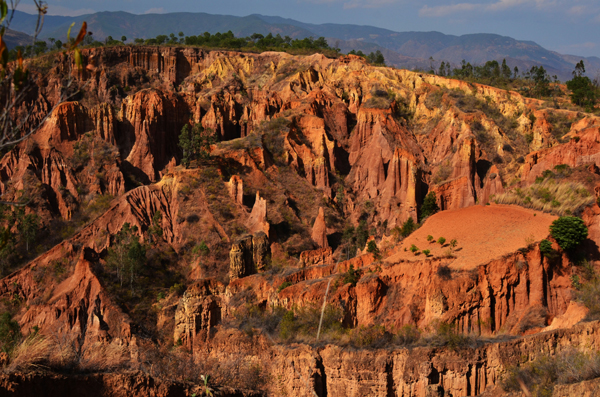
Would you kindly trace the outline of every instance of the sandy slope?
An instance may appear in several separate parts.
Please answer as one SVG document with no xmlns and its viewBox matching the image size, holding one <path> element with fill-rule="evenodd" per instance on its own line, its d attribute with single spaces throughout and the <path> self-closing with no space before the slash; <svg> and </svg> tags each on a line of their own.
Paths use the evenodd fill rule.
<svg viewBox="0 0 600 397">
<path fill-rule="evenodd" d="M 421 250 L 429 249 L 432 257 L 445 255 L 450 249 L 449 243 L 452 239 L 456 239 L 458 243 L 452 254 L 457 258 L 451 264 L 451 268 L 462 269 L 471 269 L 490 260 L 515 251 L 520 248 L 526 247 L 529 243 L 537 242 L 547 237 L 549 233 L 549 227 L 556 216 L 515 206 L 505 205 L 496 205 L 482 206 L 478 205 L 463 209 L 444 211 L 428 218 L 420 228 L 400 243 L 396 253 L 387 258 L 387 262 L 394 262 L 400 259 L 424 259 L 424 254 L 415 256 L 409 249 L 413 243 Z M 438 242 L 432 243 L 427 241 L 427 235 L 432 235 L 436 241 L 441 236 L 446 237 L 446 244 L 442 247 Z"/>
</svg>

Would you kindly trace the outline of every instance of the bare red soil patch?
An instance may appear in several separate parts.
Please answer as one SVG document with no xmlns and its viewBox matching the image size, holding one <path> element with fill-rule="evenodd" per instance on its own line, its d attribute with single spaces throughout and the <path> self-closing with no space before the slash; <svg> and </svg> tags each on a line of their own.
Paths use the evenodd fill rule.
<svg viewBox="0 0 600 397">
<path fill-rule="evenodd" d="M 455 257 L 450 266 L 456 269 L 470 269 L 494 259 L 510 253 L 546 238 L 549 233 L 549 226 L 557 217 L 553 215 L 516 206 L 506 205 L 490 205 L 486 206 L 476 206 L 455 210 L 444 211 L 430 217 L 419 229 L 402 241 L 395 253 L 386 260 L 392 263 L 401 259 L 408 260 L 423 260 L 425 256 L 422 251 L 429 248 L 431 257 L 439 257 L 451 254 Z M 413 244 L 421 251 L 417 256 L 410 249 Z M 443 246 L 436 241 L 442 236 L 447 240 Z M 450 243 L 454 239 L 458 240 L 455 248 L 451 250 Z M 432 242 L 427 241 L 428 234 L 434 237 Z"/>
</svg>

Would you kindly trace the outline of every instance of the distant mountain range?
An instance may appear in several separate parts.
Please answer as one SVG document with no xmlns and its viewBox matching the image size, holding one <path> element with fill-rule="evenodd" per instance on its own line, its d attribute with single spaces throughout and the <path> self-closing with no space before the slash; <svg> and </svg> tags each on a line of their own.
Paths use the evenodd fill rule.
<svg viewBox="0 0 600 397">
<path fill-rule="evenodd" d="M 7 29 L 3 37 L 3 39 L 9 49 L 13 48 L 20 45 L 23 46 L 31 44 L 33 39 L 30 35 L 17 31 L 11 29 Z"/>
<path fill-rule="evenodd" d="M 569 79 L 576 63 L 583 59 L 590 76 L 600 72 L 600 58 L 565 55 L 546 49 L 531 41 L 520 41 L 510 37 L 491 34 L 448 35 L 438 32 L 397 32 L 376 27 L 344 24 L 309 24 L 290 19 L 255 14 L 244 17 L 198 13 L 178 13 L 137 15 L 124 12 L 100 12 L 77 17 L 46 16 L 41 38 L 54 38 L 63 40 L 69 27 L 72 22 L 80 23 L 85 20 L 95 39 L 102 40 L 110 35 L 115 38 L 126 36 L 130 41 L 134 38 L 150 38 L 158 35 L 182 32 L 186 35 L 197 35 L 206 32 L 214 33 L 231 31 L 237 36 L 248 36 L 254 33 L 287 35 L 293 38 L 316 37 L 326 37 L 329 43 L 345 52 L 355 49 L 365 52 L 381 50 L 388 64 L 401 68 L 416 68 L 429 69 L 432 56 L 434 68 L 443 60 L 457 66 L 463 59 L 472 64 L 482 64 L 489 60 L 499 60 L 506 59 L 509 66 L 525 70 L 535 65 L 543 65 L 551 75 L 556 75 L 563 81 Z M 17 11 L 10 28 L 28 34 L 33 34 L 36 16 Z"/>
</svg>

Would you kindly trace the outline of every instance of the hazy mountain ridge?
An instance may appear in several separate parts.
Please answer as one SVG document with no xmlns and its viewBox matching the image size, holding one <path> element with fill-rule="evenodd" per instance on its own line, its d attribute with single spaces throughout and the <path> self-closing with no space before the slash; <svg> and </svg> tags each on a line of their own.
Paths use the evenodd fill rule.
<svg viewBox="0 0 600 397">
<path fill-rule="evenodd" d="M 383 52 L 389 64 L 401 68 L 428 68 L 432 64 L 436 68 L 442 60 L 458 66 L 463 59 L 475 65 L 484 63 L 489 60 L 506 60 L 512 69 L 515 65 L 522 71 L 534 65 L 543 65 L 552 75 L 556 75 L 563 81 L 569 79 L 576 63 L 585 58 L 589 76 L 593 76 L 600 71 L 600 59 L 596 57 L 585 57 L 561 54 L 546 49 L 532 41 L 522 41 L 506 36 L 485 33 L 457 36 L 434 32 L 397 32 L 377 27 L 346 24 L 311 24 L 285 18 L 255 14 L 243 17 L 197 13 L 178 13 L 137 15 L 124 12 L 100 12 L 77 17 L 46 16 L 41 38 L 62 38 L 72 22 L 80 23 L 85 20 L 98 41 L 110 36 L 117 38 L 124 36 L 130 39 L 154 37 L 158 35 L 182 32 L 187 35 L 197 35 L 207 32 L 213 33 L 231 31 L 237 36 L 248 36 L 254 33 L 266 34 L 271 33 L 294 38 L 315 37 L 325 36 L 331 44 L 340 48 L 345 52 L 354 49 L 371 52 L 378 49 Z M 11 28 L 31 35 L 36 16 L 17 11 Z M 435 61 L 429 62 L 430 56 Z"/>
</svg>

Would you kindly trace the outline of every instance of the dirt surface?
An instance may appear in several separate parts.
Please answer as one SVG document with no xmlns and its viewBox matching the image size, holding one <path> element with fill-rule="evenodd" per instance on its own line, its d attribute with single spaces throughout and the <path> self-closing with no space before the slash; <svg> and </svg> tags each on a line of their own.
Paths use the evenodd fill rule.
<svg viewBox="0 0 600 397">
<path fill-rule="evenodd" d="M 556 216 L 516 206 L 506 205 L 495 205 L 477 206 L 455 210 L 443 211 L 428 218 L 423 225 L 400 244 L 396 252 L 385 260 L 392 263 L 401 259 L 410 260 L 422 260 L 425 256 L 421 251 L 426 249 L 430 250 L 430 258 L 444 256 L 450 253 L 456 257 L 450 266 L 456 269 L 472 269 L 491 260 L 513 252 L 532 243 L 540 241 L 548 236 L 550 225 Z M 413 244 L 421 250 L 420 254 L 415 255 L 409 250 Z M 451 250 L 450 243 L 452 239 L 457 239 L 457 247 Z M 442 247 L 437 241 L 440 237 L 444 237 L 446 241 Z M 427 242 L 427 235 L 432 235 L 436 242 Z"/>
</svg>

